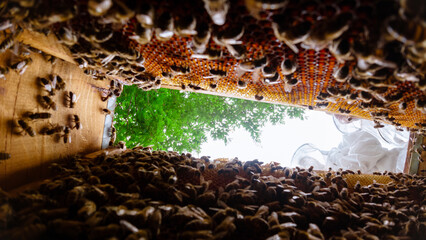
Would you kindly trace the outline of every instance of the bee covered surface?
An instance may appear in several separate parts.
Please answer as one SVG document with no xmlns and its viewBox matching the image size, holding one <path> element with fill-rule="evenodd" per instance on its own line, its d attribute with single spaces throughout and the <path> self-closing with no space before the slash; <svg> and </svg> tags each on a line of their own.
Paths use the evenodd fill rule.
<svg viewBox="0 0 426 240">
<path fill-rule="evenodd" d="M 88 77 L 75 65 L 59 60 L 53 65 L 45 61 L 39 53 L 31 53 L 32 62 L 28 64 L 28 69 L 21 75 L 10 68 L 5 80 L 0 79 L 0 151 L 10 153 L 11 158 L 0 162 L 0 188 L 11 189 L 29 182 L 36 181 L 49 175 L 47 164 L 54 160 L 66 157 L 72 154 L 92 152 L 101 148 L 102 136 L 105 116 L 99 110 L 106 107 L 106 103 L 100 101 L 100 93 L 90 86 L 105 87 L 106 82 L 96 82 Z M 39 84 L 38 77 L 48 78 L 50 74 L 62 76 L 66 83 L 65 91 L 71 90 L 81 96 L 73 109 L 64 106 L 64 90 L 56 90 L 54 96 L 50 96 L 57 106 L 57 111 L 43 108 L 40 103 L 38 95 L 47 96 L 48 92 Z M 79 130 L 73 129 L 70 135 L 73 142 L 65 144 L 61 133 L 49 135 L 43 135 L 39 133 L 43 128 L 59 125 L 72 125 L 69 119 L 71 114 L 79 114 L 83 128 Z M 51 112 L 51 118 L 45 119 L 25 119 L 36 135 L 32 138 L 26 131 L 22 135 L 15 133 L 14 120 L 24 119 L 26 112 L 38 113 L 43 112 Z M 7 52 L 0 55 L 0 66 L 7 66 L 11 58 L 11 52 Z M 35 42 L 36 38 L 31 40 Z"/>
<path fill-rule="evenodd" d="M 109 149 L 82 158 L 76 157 L 55 165 L 57 176 L 45 181 L 35 189 L 10 196 L 5 195 L 4 209 L 21 213 L 7 215 L 9 221 L 0 236 L 12 239 L 24 238 L 29 231 L 43 239 L 105 239 L 111 237 L 119 239 L 131 239 L 135 236 L 143 236 L 147 239 L 200 239 L 199 234 L 205 239 L 279 239 L 277 234 L 293 239 L 329 239 L 341 236 L 356 236 L 366 239 L 421 239 L 424 222 L 424 204 L 425 176 L 389 173 L 377 175 L 362 175 L 351 171 L 323 172 L 318 173 L 314 169 L 286 168 L 274 163 L 264 164 L 256 160 L 243 162 L 237 160 L 227 161 L 208 160 L 208 157 L 196 158 L 188 154 L 180 154 L 175 152 L 155 151 L 140 146 L 131 150 Z M 207 170 L 202 166 L 216 163 L 216 168 Z M 350 187 L 349 179 L 358 181 Z M 26 216 L 29 220 L 24 223 L 20 219 Z M 213 181 L 207 180 L 207 175 L 213 176 Z"/>
</svg>

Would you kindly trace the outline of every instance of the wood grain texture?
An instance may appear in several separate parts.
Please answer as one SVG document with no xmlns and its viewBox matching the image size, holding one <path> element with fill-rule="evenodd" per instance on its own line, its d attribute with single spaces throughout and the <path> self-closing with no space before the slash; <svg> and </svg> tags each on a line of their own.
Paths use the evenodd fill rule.
<svg viewBox="0 0 426 240">
<path fill-rule="evenodd" d="M 51 33 L 47 36 L 41 33 L 31 31 L 25 30 L 17 36 L 16 39 L 18 41 L 31 46 L 44 52 L 66 61 L 71 63 L 75 63 L 72 57 L 69 49 L 65 47 L 60 43 L 58 41 L 55 35 Z"/>
<path fill-rule="evenodd" d="M 8 190 L 30 182 L 36 181 L 49 176 L 48 165 L 55 160 L 79 153 L 88 153 L 101 149 L 102 138 L 105 116 L 100 109 L 107 107 L 105 102 L 101 101 L 98 88 L 106 88 L 108 83 L 94 80 L 84 74 L 82 69 L 73 64 L 60 60 L 54 66 L 44 60 L 41 55 L 33 53 L 30 57 L 34 60 L 22 76 L 12 70 L 6 75 L 6 80 L 0 79 L 0 150 L 11 154 L 11 158 L 0 163 L 0 187 Z M 66 91 L 71 91 L 80 96 L 74 108 L 67 108 L 64 104 L 65 91 L 57 91 L 53 99 L 58 107 L 57 111 L 43 109 L 37 100 L 39 95 L 47 95 L 46 91 L 42 89 L 37 80 L 38 77 L 48 77 L 51 73 L 61 76 L 66 82 Z M 70 125 L 69 117 L 75 113 L 80 116 L 83 129 L 71 131 L 71 143 L 66 144 L 58 136 L 45 136 L 38 133 L 42 128 L 51 124 Z M 36 112 L 50 112 L 52 115 L 51 119 L 32 121 L 31 125 L 38 134 L 34 137 L 18 135 L 13 130 L 13 120 L 20 119 L 27 111 Z M 6 66 L 10 60 L 10 53 L 0 54 L 0 66 Z"/>
<path fill-rule="evenodd" d="M 423 161 L 424 162 L 420 162 L 419 165 L 418 174 L 421 175 L 426 175 L 426 150 L 425 150 L 421 153 L 421 157 Z M 423 145 L 426 146 L 426 137 L 424 137 L 423 140 Z"/>
<path fill-rule="evenodd" d="M 413 145 L 413 139 L 415 138 L 415 134 L 414 133 L 410 133 L 410 135 L 408 141 L 407 151 L 406 158 L 404 166 L 404 168 L 403 172 L 408 174 L 410 172 L 411 160 L 411 156 L 412 152 L 408 150 L 412 149 Z"/>
</svg>

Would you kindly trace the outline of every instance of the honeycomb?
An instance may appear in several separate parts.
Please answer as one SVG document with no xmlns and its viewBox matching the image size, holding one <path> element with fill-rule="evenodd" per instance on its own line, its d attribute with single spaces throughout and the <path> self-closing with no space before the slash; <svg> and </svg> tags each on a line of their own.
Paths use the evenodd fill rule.
<svg viewBox="0 0 426 240">
<path fill-rule="evenodd" d="M 221 0 L 187 1 L 145 1 L 138 3 L 122 0 L 76 1 L 26 1 L 22 3 L 10 2 L 3 7 L 11 18 L 22 26 L 32 30 L 46 33 L 53 31 L 61 42 L 68 46 L 81 67 L 98 71 L 86 71 L 100 79 L 115 79 L 124 84 L 138 84 L 143 91 L 163 87 L 201 92 L 302 107 L 378 121 L 377 128 L 383 122 L 421 132 L 425 130 L 426 119 L 425 100 L 425 47 L 426 35 L 424 15 L 425 4 L 421 1 L 418 6 L 410 1 L 353 1 L 349 0 L 335 1 L 244 0 L 232 1 Z M 283 71 L 284 59 L 296 64 L 298 68 L 289 72 Z M 345 79 L 336 80 L 337 73 L 344 66 L 348 72 Z M 136 52 L 141 64 L 136 66 L 128 57 Z M 346 55 L 335 53 L 346 48 L 335 48 L 342 42 L 347 44 Z M 110 33 L 114 33 L 106 42 L 99 39 Z M 248 71 L 244 66 L 254 64 L 254 68 Z M 106 60 L 109 55 L 112 59 Z"/>
</svg>

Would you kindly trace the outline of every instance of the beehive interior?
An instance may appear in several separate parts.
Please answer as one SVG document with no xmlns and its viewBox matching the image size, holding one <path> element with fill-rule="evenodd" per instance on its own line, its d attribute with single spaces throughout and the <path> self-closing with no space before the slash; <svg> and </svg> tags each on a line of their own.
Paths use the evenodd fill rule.
<svg viewBox="0 0 426 240">
<path fill-rule="evenodd" d="M 237 97 L 280 104 L 286 104 L 374 120 L 391 124 L 424 133 L 426 121 L 425 97 L 425 1 L 360 0 L 320 1 L 240 0 L 236 1 L 216 0 L 193 1 L 57 0 L 0 1 L 2 40 L 0 44 L 0 53 L 15 54 L 19 61 L 29 61 L 37 48 L 47 49 L 50 42 L 32 41 L 29 36 L 52 35 L 65 47 L 59 51 L 47 51 L 52 55 L 77 64 L 89 76 L 95 80 L 112 82 L 111 89 L 104 89 L 105 83 L 90 86 L 103 92 L 103 98 L 113 95 L 119 96 L 123 85 L 136 84 L 144 91 L 162 87 Z M 311 169 L 288 169 L 273 163 L 264 165 L 256 160 L 244 163 L 235 159 L 229 162 L 216 162 L 206 157 L 200 159 L 184 154 L 138 147 L 131 150 L 107 150 L 91 158 L 73 157 L 51 167 L 57 174 L 36 188 L 13 195 L 0 191 L 0 239 L 9 239 L 310 239 L 397 239 L 422 239 L 426 231 L 425 188 L 425 177 L 389 173 L 374 175 L 362 175 L 352 171 L 316 172 Z M 2 59 L 0 78 L 25 80 L 33 69 L 25 74 L 21 66 Z M 5 152 L 0 152 L 1 160 L 16 160 Z M 69 81 L 75 69 L 62 62 L 70 70 Z M 18 51 L 27 44 L 34 48 Z M 34 62 L 44 62 L 37 56 Z M 95 93 L 86 89 L 89 96 Z M 32 142 L 27 135 L 25 141 Z M 101 141 L 97 138 L 90 143 Z"/>
</svg>

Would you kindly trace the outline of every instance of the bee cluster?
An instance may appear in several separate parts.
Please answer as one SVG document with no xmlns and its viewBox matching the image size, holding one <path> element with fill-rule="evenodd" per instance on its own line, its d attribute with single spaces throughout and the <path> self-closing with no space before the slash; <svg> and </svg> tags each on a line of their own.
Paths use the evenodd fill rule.
<svg viewBox="0 0 426 240">
<path fill-rule="evenodd" d="M 109 98 L 113 96 L 118 97 L 120 96 L 123 90 L 123 84 L 116 80 L 111 80 L 110 83 L 110 88 L 107 90 L 102 92 L 101 100 L 103 101 L 107 101 Z"/>
<path fill-rule="evenodd" d="M 53 98 L 58 90 L 65 90 L 66 82 L 59 76 L 53 75 L 46 78 L 37 78 L 38 83 L 41 85 L 42 89 L 48 93 L 48 95 L 39 95 L 38 97 L 40 106 L 47 110 L 57 110 L 57 105 Z M 39 132 L 42 135 L 54 135 L 58 137 L 57 140 L 63 139 L 63 143 L 71 143 L 71 138 L 70 133 L 72 129 L 80 129 L 82 126 L 78 115 L 69 115 L 69 126 L 65 126 L 57 124 L 50 123 L 42 128 Z M 23 135 L 27 134 L 32 137 L 36 137 L 36 132 L 31 124 L 32 121 L 50 119 L 53 115 L 48 112 L 26 112 L 21 118 L 14 121 L 14 132 Z M 69 91 L 64 93 L 64 106 L 71 108 L 73 109 L 78 98 L 73 92 Z"/>
<path fill-rule="evenodd" d="M 1 28 L 6 29 L 16 25 L 47 34 L 52 31 L 64 45 L 69 47 L 76 62 L 88 74 L 99 80 L 112 78 L 124 84 L 134 84 L 145 90 L 155 89 L 165 85 L 194 91 L 201 90 L 258 100 L 296 105 L 364 118 L 378 121 L 377 128 L 382 127 L 382 123 L 394 124 L 398 129 L 407 126 L 409 130 L 424 132 L 426 123 L 425 43 L 426 39 L 425 21 L 426 3 L 416 0 L 377 0 L 373 1 L 355 0 L 324 1 L 308 0 L 301 1 L 285 0 L 270 1 L 260 0 L 147 1 L 109 0 L 84 0 L 66 1 L 40 0 L 12 1 L 3 1 L 0 7 L 3 14 Z M 1 43 L 2 49 L 11 48 L 10 40 Z"/>
<path fill-rule="evenodd" d="M 136 147 L 130 150 L 121 149 L 115 154 L 104 152 L 91 159 L 76 157 L 51 165 L 57 176 L 42 183 L 37 190 L 27 190 L 14 197 L 0 191 L 1 216 L 0 221 L 0 238 L 5 239 L 195 239 L 406 239 L 422 239 L 426 230 L 426 177 L 391 173 L 375 173 L 377 181 L 366 180 L 367 176 L 347 170 L 316 172 L 312 167 L 308 169 L 290 169 L 274 163 L 264 164 L 257 160 L 242 162 L 236 159 L 227 162 L 212 160 L 208 157 L 195 158 L 189 154 L 180 154 L 175 152 L 155 151 L 148 147 Z M 362 180 L 354 183 L 354 179 Z"/>
<path fill-rule="evenodd" d="M 10 19 L 2 18 L 0 25 L 0 30 L 6 37 L 0 44 L 0 54 L 5 54 L 10 53 L 10 55 L 4 55 L 6 59 L 6 66 L 0 66 L 0 78 L 6 79 L 10 69 L 14 70 L 20 75 L 24 74 L 28 67 L 33 61 L 31 57 L 32 54 L 40 54 L 45 61 L 53 65 L 57 62 L 57 58 L 40 50 L 36 49 L 21 42 L 15 40 L 17 36 L 24 30 Z M 65 91 L 66 83 L 59 75 L 52 75 L 45 78 L 43 77 L 37 78 L 37 82 L 41 87 L 43 91 L 47 92 L 47 95 L 37 95 L 38 102 L 43 109 L 56 111 L 59 105 L 55 102 L 54 97 L 58 91 Z M 50 119 L 52 114 L 48 112 L 25 112 L 21 118 L 14 120 L 12 124 L 15 133 L 23 135 L 28 135 L 32 137 L 36 136 L 36 131 L 31 123 L 32 121 Z M 69 119 L 69 126 L 54 125 L 50 123 L 38 132 L 43 135 L 56 135 L 63 139 L 64 143 L 71 142 L 70 134 L 70 130 L 75 128 L 80 130 L 81 126 L 79 115 L 71 115 Z M 69 91 L 64 93 L 64 107 L 74 108 L 78 98 L 73 92 Z M 2 1 L 0 8 L 4 10 L 8 3 Z M 10 158 L 10 155 L 2 154 L 2 160 Z"/>
</svg>

